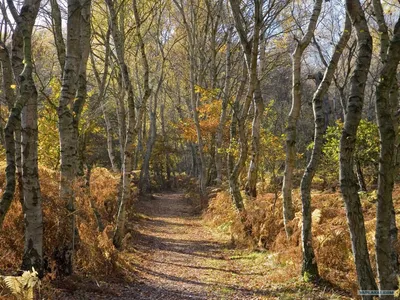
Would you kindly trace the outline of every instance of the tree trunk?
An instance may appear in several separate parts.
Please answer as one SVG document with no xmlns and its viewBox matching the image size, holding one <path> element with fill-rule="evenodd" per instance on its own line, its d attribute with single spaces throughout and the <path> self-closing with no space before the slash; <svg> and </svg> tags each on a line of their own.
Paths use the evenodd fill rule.
<svg viewBox="0 0 400 300">
<path fill-rule="evenodd" d="M 165 61 L 164 52 L 163 48 L 162 43 L 159 43 L 159 52 L 162 54 L 161 71 L 160 75 L 154 95 L 154 108 L 150 97 L 149 110 L 150 128 L 150 132 L 147 143 L 144 158 L 140 175 L 139 188 L 142 193 L 147 193 L 150 186 L 150 160 L 154 145 L 156 141 L 157 133 L 157 123 L 156 119 L 159 93 L 161 89 L 164 78 L 164 69 Z M 143 63 L 145 60 L 145 67 L 147 64 L 146 54 L 144 59 L 142 59 Z M 147 83 L 147 87 L 145 84 L 145 89 L 149 90 L 149 87 Z M 138 16 L 138 12 L 136 10 L 135 14 Z M 147 74 L 149 71 L 147 65 Z M 162 124 L 163 129 L 164 131 L 164 124 Z M 144 44 L 142 50 L 144 52 Z"/>
<path fill-rule="evenodd" d="M 302 216 L 302 250 L 303 254 L 302 269 L 302 275 L 305 280 L 315 280 L 319 278 L 318 268 L 312 244 L 312 223 L 311 200 L 311 184 L 317 168 L 319 164 L 322 152 L 324 134 L 326 129 L 325 125 L 324 102 L 324 98 L 332 81 L 339 59 L 350 37 L 352 28 L 350 18 L 346 15 L 344 30 L 340 39 L 334 50 L 333 55 L 326 70 L 322 81 L 316 80 L 318 88 L 313 97 L 313 107 L 315 127 L 314 132 L 314 143 L 311 158 L 307 166 L 302 179 L 301 184 Z"/>
<path fill-rule="evenodd" d="M 116 165 L 115 158 L 113 142 L 113 135 L 112 130 L 111 123 L 107 114 L 106 109 L 104 105 L 102 105 L 103 115 L 104 120 L 106 129 L 107 145 L 107 151 L 109 158 L 111 166 L 112 171 L 116 173 L 118 172 L 117 163 Z"/>
<path fill-rule="evenodd" d="M 76 233 L 74 182 L 76 177 L 79 163 L 78 150 L 78 128 L 80 117 L 84 103 L 86 99 L 86 66 L 89 52 L 90 32 L 90 11 L 91 1 L 83 0 L 68 0 L 68 13 L 67 32 L 66 57 L 63 71 L 62 86 L 58 110 L 61 160 L 60 185 L 60 197 L 64 202 L 68 216 L 64 216 L 68 219 L 68 232 L 65 233 L 65 239 L 61 251 L 62 260 L 59 271 L 63 275 L 70 275 L 73 271 L 73 256 L 77 238 Z"/>
<path fill-rule="evenodd" d="M 390 235 L 392 246 L 392 252 L 391 256 L 393 269 L 395 270 L 396 274 L 400 275 L 399 255 L 397 251 L 398 239 L 398 229 L 396 223 L 396 213 L 393 207 L 391 215 Z M 395 116 L 397 116 L 397 113 L 399 109 L 399 104 L 398 100 L 399 94 L 399 87 L 398 83 L 394 80 L 389 97 L 392 107 L 392 111 Z M 396 176 L 395 174 L 398 174 L 398 161 L 397 157 L 398 151 L 398 147 L 395 145 L 399 145 L 398 141 L 399 137 L 399 130 L 395 130 L 395 136 L 394 157 L 394 176 Z M 399 119 L 396 117 L 393 119 L 394 128 L 399 129 Z"/>
<path fill-rule="evenodd" d="M 340 185 L 343 197 L 346 207 L 346 212 L 350 233 L 358 281 L 361 290 L 377 290 L 376 284 L 370 263 L 369 255 L 367 245 L 363 213 L 358 193 L 357 180 L 353 170 L 354 162 L 354 155 L 357 129 L 360 121 L 364 97 L 365 87 L 372 55 L 372 40 L 361 4 L 358 0 L 346 0 L 346 7 L 351 19 L 357 34 L 358 45 L 356 66 L 350 80 L 351 85 L 350 90 L 350 95 L 347 102 L 347 112 L 340 142 Z M 372 296 L 363 296 L 364 299 L 372 299 Z"/>
<path fill-rule="evenodd" d="M 117 16 L 114 5 L 114 2 L 110 0 L 105 0 L 109 11 L 109 19 L 111 32 L 115 46 L 115 50 L 117 55 L 118 63 L 120 67 L 123 82 L 123 86 L 127 94 L 128 106 L 128 125 L 126 128 L 126 133 L 120 132 L 120 139 L 124 136 L 124 143 L 121 155 L 122 163 L 122 188 L 117 217 L 116 222 L 116 226 L 113 239 L 113 242 L 116 248 L 120 248 L 122 245 L 122 241 L 125 234 L 126 203 L 130 198 L 131 193 L 130 184 L 130 179 L 132 168 L 132 155 L 134 151 L 133 143 L 135 134 L 135 126 L 136 120 L 133 87 L 129 75 L 128 66 L 126 65 L 124 51 L 124 42 L 122 37 L 121 28 L 118 27 L 118 23 Z M 120 101 L 119 110 L 119 119 L 120 125 L 126 126 L 122 122 L 122 115 L 121 115 L 124 105 L 121 98 Z"/>
<path fill-rule="evenodd" d="M 133 1 L 133 10 L 135 18 L 136 28 L 136 34 L 138 39 L 144 73 L 143 79 L 144 87 L 144 91 L 143 98 L 136 116 L 135 105 L 133 91 L 133 87 L 129 77 L 129 73 L 128 68 L 125 62 L 124 51 L 124 44 L 121 34 L 121 28 L 117 28 L 117 16 L 115 10 L 113 1 L 106 0 L 107 5 L 109 10 L 111 31 L 115 45 L 118 60 L 122 73 L 123 82 L 128 95 L 128 123 L 126 135 L 126 140 L 124 150 L 124 158 L 122 168 L 122 190 L 117 217 L 113 241 L 116 248 L 121 248 L 123 239 L 125 235 L 126 209 L 126 205 L 131 196 L 130 179 L 133 164 L 134 140 L 136 138 L 142 122 L 147 99 L 150 97 L 151 93 L 149 86 L 149 69 L 143 41 L 140 31 L 140 26 L 141 22 L 138 14 L 136 1 Z"/>
<path fill-rule="evenodd" d="M 223 92 L 224 92 L 221 110 L 221 113 L 216 134 L 215 159 L 215 165 L 217 174 L 216 181 L 217 185 L 221 184 L 222 180 L 222 166 L 223 150 L 222 146 L 223 142 L 223 131 L 227 117 L 227 109 L 230 93 L 230 87 L 231 89 L 230 83 L 232 74 L 231 73 L 231 42 L 233 30 L 233 26 L 228 29 L 227 45 L 226 52 L 225 75 L 225 80 Z"/>
<path fill-rule="evenodd" d="M 233 108 L 233 112 L 231 121 L 230 136 L 230 146 L 231 148 L 228 155 L 229 175 L 229 185 L 231 197 L 238 212 L 240 213 L 245 210 L 242 196 L 240 192 L 239 177 L 245 165 L 248 150 L 247 143 L 245 123 L 252 98 L 253 91 L 251 84 L 249 86 L 245 102 L 242 108 L 240 106 L 240 102 L 243 95 L 248 75 L 247 74 L 247 67 L 244 62 L 243 67 L 241 82 L 238 90 Z M 238 134 L 239 138 L 239 142 L 240 152 L 239 157 L 236 163 L 234 161 L 234 157 L 232 153 L 233 149 L 238 146 L 236 139 Z"/>
<path fill-rule="evenodd" d="M 164 110 L 165 112 L 165 99 L 164 97 L 164 102 L 161 106 L 160 108 L 161 124 L 162 135 L 162 139 L 164 150 L 166 170 L 167 182 L 167 187 L 169 188 L 173 187 L 171 185 L 171 171 L 169 155 L 167 142 L 166 138 L 165 121 Z"/>
<path fill-rule="evenodd" d="M 23 70 L 19 77 L 19 89 L 17 105 L 12 111 L 18 119 L 20 110 L 23 106 L 22 113 L 22 171 L 23 191 L 24 199 L 23 206 L 25 229 L 25 236 L 24 251 L 22 263 L 22 269 L 31 271 L 33 266 L 39 273 L 41 277 L 43 274 L 43 230 L 42 211 L 38 169 L 37 140 L 38 142 L 37 120 L 38 96 L 32 74 L 33 70 L 32 59 L 32 49 L 31 40 L 33 28 L 40 6 L 40 0 L 33 1 L 25 1 L 21 9 L 20 15 L 16 19 L 17 25 L 21 31 L 23 36 Z M 24 101 L 25 105 L 18 106 Z M 11 120 L 15 116 L 10 116 Z"/>
<path fill-rule="evenodd" d="M 254 93 L 254 115 L 252 127 L 252 136 L 251 159 L 248 172 L 248 179 L 246 189 L 248 195 L 253 198 L 257 198 L 257 189 L 256 187 L 258 175 L 259 155 L 260 156 L 259 150 L 260 146 L 260 135 L 262 119 L 264 111 L 264 100 L 261 91 L 260 80 L 257 80 L 256 87 Z"/>
<path fill-rule="evenodd" d="M 394 184 L 394 175 L 393 168 L 396 164 L 395 150 L 396 130 L 397 121 L 395 121 L 397 110 L 394 110 L 393 104 L 397 107 L 397 103 L 391 103 L 390 93 L 396 80 L 397 70 L 400 59 L 400 18 L 396 23 L 392 40 L 389 41 L 388 33 L 384 18 L 380 1 L 373 1 L 375 13 L 377 17 L 381 36 L 381 60 L 383 64 L 379 77 L 380 79 L 376 91 L 376 108 L 380 137 L 380 152 L 378 182 L 378 201 L 377 210 L 376 237 L 375 247 L 376 251 L 377 266 L 380 290 L 397 290 L 398 286 L 397 273 L 398 275 L 398 265 L 396 248 L 393 242 L 397 241 L 397 230 L 392 195 Z M 393 299 L 393 296 L 385 296 L 381 299 Z M 396 233 L 395 241 L 393 241 L 393 232 Z"/>
<path fill-rule="evenodd" d="M 149 118 L 150 120 L 150 132 L 146 146 L 146 150 L 143 161 L 142 168 L 140 175 L 139 187 L 141 193 L 145 194 L 149 191 L 150 185 L 150 161 L 151 155 L 156 138 L 157 133 L 156 124 L 157 100 L 157 91 L 154 97 L 154 108 L 150 108 Z M 152 106 L 152 101 L 150 101 L 150 106 Z"/>
<path fill-rule="evenodd" d="M 50 0 L 51 8 L 51 13 L 52 29 L 59 62 L 60 66 L 61 66 L 61 70 L 63 70 L 65 63 L 66 58 L 65 45 L 62 32 L 62 18 L 60 9 L 57 0 Z"/>
<path fill-rule="evenodd" d="M 301 61 L 303 52 L 308 46 L 314 33 L 322 6 L 322 0 L 315 0 L 312 15 L 306 32 L 302 39 L 298 42 L 295 50 L 292 56 L 293 65 L 292 94 L 292 105 L 288 119 L 288 124 L 286 130 L 286 156 L 284 176 L 282 189 L 283 205 L 283 213 L 285 229 L 288 236 L 292 235 L 292 229 L 288 227 L 288 222 L 294 218 L 294 212 L 292 200 L 292 179 L 295 166 L 296 156 L 296 147 L 295 149 L 297 130 L 297 124 L 301 108 L 301 99 L 302 95 L 301 88 Z"/>
<path fill-rule="evenodd" d="M 10 57 L 7 49 L 4 44 L 0 44 L 0 59 L 2 70 L 2 84 L 9 111 L 9 117 L 4 130 L 4 145 L 6 152 L 6 161 L 7 165 L 6 170 L 6 186 L 0 202 L 0 229 L 8 211 L 14 196 L 16 184 L 16 148 L 17 144 L 14 140 L 14 133 L 19 126 L 19 118 L 23 105 L 24 107 L 25 98 L 18 98 L 19 102 L 15 103 L 15 95 L 13 90 L 11 87 L 13 82 L 12 77 L 13 79 Z"/>
<path fill-rule="evenodd" d="M 13 1 L 7 0 L 8 5 L 13 17 L 18 25 L 16 26 L 12 36 L 12 54 L 10 58 L 5 44 L 0 45 L 2 60 L 3 79 L 3 83 L 8 85 L 4 88 L 7 103 L 10 113 L 10 118 L 12 115 L 12 120 L 9 120 L 5 128 L 4 136 L 4 140 L 6 152 L 10 151 L 9 157 L 11 157 L 11 152 L 14 152 L 13 162 L 6 158 L 10 162 L 8 170 L 6 168 L 6 191 L 3 195 L 0 205 L 0 227 L 11 203 L 15 190 L 15 174 L 17 178 L 19 195 L 19 200 L 22 206 L 24 199 L 22 177 L 22 164 L 21 141 L 21 133 L 20 114 L 23 106 L 26 101 L 25 99 L 16 106 L 23 105 L 20 107 L 16 107 L 17 111 L 13 114 L 11 110 L 15 103 L 19 97 L 20 89 L 20 75 L 24 68 L 23 60 L 24 54 L 23 23 L 14 5 Z M 17 98 L 11 88 L 13 76 L 16 84 Z M 12 134 L 7 144 L 6 140 L 6 134 Z M 11 137 L 15 145 L 11 147 Z"/>
<path fill-rule="evenodd" d="M 118 87 L 120 88 L 119 95 L 116 100 L 116 111 L 118 126 L 119 149 L 120 153 L 120 169 L 122 173 L 122 166 L 124 158 L 124 150 L 126 142 L 127 125 L 126 118 L 126 111 L 124 102 L 125 96 L 125 90 L 122 86 L 122 85 Z"/>
</svg>

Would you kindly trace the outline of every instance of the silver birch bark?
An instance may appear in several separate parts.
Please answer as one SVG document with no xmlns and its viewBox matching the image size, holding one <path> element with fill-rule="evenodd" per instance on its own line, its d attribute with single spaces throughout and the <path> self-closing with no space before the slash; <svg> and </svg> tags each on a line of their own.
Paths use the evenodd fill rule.
<svg viewBox="0 0 400 300">
<path fill-rule="evenodd" d="M 133 142 L 137 135 L 141 127 L 147 99 L 151 96 L 151 90 L 149 86 L 149 69 L 144 44 L 140 30 L 141 21 L 137 10 L 136 1 L 133 2 L 133 10 L 136 26 L 136 34 L 139 44 L 139 49 L 141 56 L 141 60 L 144 70 L 143 82 L 144 88 L 144 93 L 140 104 L 137 110 L 137 117 L 136 115 L 133 88 L 130 78 L 128 67 L 125 61 L 124 46 L 121 30 L 123 28 L 118 28 L 118 21 L 113 1 L 106 0 L 109 14 L 111 33 L 115 44 L 115 48 L 119 65 L 121 70 L 124 87 L 127 93 L 128 107 L 128 124 L 125 139 L 125 143 L 122 170 L 122 190 L 117 217 L 115 230 L 113 240 L 114 245 L 119 249 L 122 245 L 122 241 L 125 234 L 126 208 L 126 203 L 130 198 L 131 193 L 130 188 L 130 179 L 133 162 L 132 157 L 134 150 L 134 146 Z"/>
<path fill-rule="evenodd" d="M 31 12 L 24 11 L 19 14 L 12 0 L 6 0 L 10 11 L 17 25 L 13 32 L 12 40 L 11 65 L 10 64 L 10 57 L 5 45 L 0 45 L 1 49 L 1 57 L 5 56 L 5 60 L 2 59 L 2 69 L 6 76 L 2 78 L 7 86 L 5 89 L 8 107 L 10 111 L 8 120 L 4 130 L 4 134 L 7 166 L 6 169 L 6 189 L 2 196 L 0 203 L 0 228 L 13 199 L 16 185 L 16 180 L 15 176 L 17 176 L 20 200 L 21 205 L 23 205 L 24 199 L 24 195 L 22 179 L 22 163 L 21 140 L 21 132 L 20 115 L 27 99 L 20 97 L 20 84 L 21 80 L 20 76 L 24 69 L 24 32 L 25 26 L 32 26 L 29 22 L 24 23 L 22 18 Z M 17 87 L 17 95 L 11 90 L 12 74 Z M 24 2 L 25 9 L 32 4 Z M 33 22 L 34 24 L 36 17 L 35 16 Z"/>
<path fill-rule="evenodd" d="M 318 81 L 318 87 L 312 99 L 315 125 L 314 134 L 314 143 L 310 160 L 303 175 L 301 183 L 302 217 L 302 253 L 303 257 L 302 262 L 302 277 L 308 280 L 315 280 L 319 278 L 318 268 L 312 244 L 312 228 L 311 205 L 311 184 L 322 155 L 323 137 L 326 129 L 325 124 L 325 118 L 323 106 L 323 100 L 328 90 L 333 78 L 338 62 L 343 51 L 347 44 L 350 37 L 352 28 L 349 16 L 346 14 L 344 30 L 338 43 L 335 48 L 331 59 L 325 71 L 322 81 Z"/>
<path fill-rule="evenodd" d="M 73 258 L 76 241 L 75 208 L 75 199 L 73 187 L 77 172 L 79 163 L 78 150 L 78 137 L 79 139 L 78 127 L 81 113 L 86 97 L 86 68 L 89 51 L 90 33 L 90 14 L 91 0 L 68 0 L 68 12 L 66 50 L 65 61 L 63 71 L 61 94 L 57 111 L 59 120 L 58 126 L 60 139 L 61 165 L 60 180 L 60 197 L 65 204 L 67 215 L 68 224 L 63 245 L 63 249 L 59 249 L 62 253 L 63 261 L 59 268 L 59 272 L 64 275 L 70 275 L 73 271 Z"/>
<path fill-rule="evenodd" d="M 376 0 L 373 3 L 379 27 L 381 46 L 380 58 L 383 65 L 380 72 L 379 81 L 376 91 L 376 108 L 378 124 L 380 135 L 380 157 L 379 162 L 377 206 L 376 240 L 375 244 L 379 284 L 380 290 L 397 290 L 398 286 L 397 273 L 398 275 L 398 264 L 396 248 L 397 236 L 397 230 L 392 195 L 394 185 L 395 173 L 393 169 L 396 163 L 395 151 L 396 131 L 396 116 L 397 110 L 393 110 L 393 103 L 391 103 L 390 94 L 396 80 L 397 70 L 400 59 L 400 18 L 397 22 L 395 26 L 392 39 L 389 40 L 388 30 L 384 19 L 382 7 L 380 1 Z M 393 296 L 382 296 L 381 299 L 393 299 Z"/>
<path fill-rule="evenodd" d="M 16 26 L 12 36 L 12 50 L 11 61 L 14 77 L 17 87 L 17 97 L 19 96 L 20 78 L 19 76 L 22 72 L 24 67 L 23 60 L 24 53 L 23 52 L 23 34 L 21 26 Z M 15 147 L 15 158 L 16 172 L 18 184 L 19 196 L 20 196 L 19 200 L 22 205 L 23 203 L 23 194 L 22 171 L 22 163 L 21 140 L 21 128 L 20 119 L 18 119 L 14 129 Z M 14 19 L 18 22 L 19 15 L 14 5 L 14 2 L 10 0 L 6 0 L 10 11 Z"/>
<path fill-rule="evenodd" d="M 21 9 L 20 14 L 16 17 L 17 27 L 17 31 L 22 31 L 23 47 L 23 69 L 19 76 L 19 90 L 17 102 L 11 112 L 10 119 L 18 118 L 22 108 L 22 171 L 23 191 L 24 199 L 23 206 L 25 229 L 25 236 L 24 251 L 22 263 L 22 269 L 27 270 L 31 270 L 33 266 L 42 276 L 43 256 L 43 228 L 41 199 L 38 172 L 37 140 L 38 136 L 37 125 L 37 91 L 33 79 L 32 48 L 31 41 L 33 28 L 40 6 L 40 0 L 30 1 L 25 0 Z"/>
<path fill-rule="evenodd" d="M 58 58 L 61 69 L 62 71 L 63 69 L 65 64 L 66 56 L 65 45 L 62 33 L 62 20 L 61 13 L 57 0 L 50 0 L 51 8 L 51 13 L 52 29 Z"/>
<path fill-rule="evenodd" d="M 239 135 L 240 151 L 239 159 L 233 168 L 229 177 L 230 191 L 234 202 L 239 212 L 244 211 L 243 200 L 240 191 L 238 179 L 245 165 L 247 159 L 248 151 L 246 131 L 245 127 L 249 109 L 252 102 L 254 93 L 260 84 L 257 74 L 258 53 L 259 47 L 261 24 L 261 2 L 259 1 L 255 2 L 254 25 L 254 31 L 251 42 L 248 40 L 240 10 L 240 2 L 236 0 L 230 0 L 230 4 L 236 29 L 240 38 L 241 43 L 244 55 L 246 71 L 249 80 L 247 94 L 243 105 L 240 112 L 237 116 L 238 119 L 234 122 Z"/>
<path fill-rule="evenodd" d="M 254 115 L 252 125 L 251 155 L 251 158 L 249 166 L 246 187 L 246 191 L 249 196 L 253 198 L 257 197 L 257 191 L 256 187 L 258 174 L 260 139 L 260 134 L 262 118 L 264 111 L 264 100 L 261 91 L 261 83 L 257 71 L 257 66 L 254 66 L 255 70 L 249 70 L 249 72 L 256 72 L 256 78 L 255 88 L 253 92 L 253 101 Z M 260 34 L 262 29 L 263 17 L 263 0 L 255 1 L 254 6 L 254 27 L 253 40 L 257 40 L 257 44 L 254 43 L 251 49 L 252 55 L 259 55 L 260 41 Z"/>
<path fill-rule="evenodd" d="M 135 133 L 135 123 L 136 119 L 133 87 L 130 79 L 128 67 L 125 61 L 124 42 L 122 37 L 121 28 L 118 27 L 118 20 L 116 11 L 114 6 L 114 2 L 110 0 L 106 0 L 109 13 L 109 19 L 111 32 L 115 46 L 116 54 L 122 77 L 124 90 L 126 91 L 128 104 L 128 124 L 126 128 L 125 139 L 125 143 L 122 156 L 122 188 L 118 211 L 117 215 L 116 226 L 114 233 L 113 242 L 116 248 L 120 248 L 122 245 L 122 241 L 125 234 L 126 207 L 126 203 L 130 198 L 131 194 L 130 183 L 130 178 L 132 170 L 132 157 L 134 150 L 133 142 Z M 124 105 L 122 102 L 119 108 L 120 110 Z"/>
<path fill-rule="evenodd" d="M 358 40 L 356 65 L 350 80 L 350 93 L 347 103 L 347 111 L 340 141 L 340 185 L 344 202 L 345 202 L 347 219 L 349 227 L 353 253 L 359 286 L 363 290 L 377 290 L 375 279 L 371 267 L 367 245 L 363 213 L 358 193 L 357 180 L 353 170 L 354 162 L 354 155 L 357 129 L 361 118 L 366 83 L 372 55 L 372 40 L 364 13 L 359 0 L 346 0 L 346 7 L 352 21 L 353 26 L 356 31 Z M 363 296 L 363 299 L 372 299 L 372 296 Z"/>
<path fill-rule="evenodd" d="M 322 0 L 315 0 L 312 14 L 310 18 L 309 24 L 306 32 L 300 41 L 297 41 L 297 45 L 292 57 L 292 106 L 288 118 L 288 124 L 286 130 L 286 155 L 284 176 L 282 189 L 283 205 L 283 215 L 286 233 L 289 237 L 293 230 L 286 225 L 294 218 L 294 211 L 292 201 L 292 179 L 295 166 L 296 156 L 296 147 L 295 149 L 297 130 L 297 124 L 301 108 L 301 100 L 302 96 L 301 87 L 301 59 L 304 51 L 310 43 L 315 31 L 322 6 Z"/>
</svg>

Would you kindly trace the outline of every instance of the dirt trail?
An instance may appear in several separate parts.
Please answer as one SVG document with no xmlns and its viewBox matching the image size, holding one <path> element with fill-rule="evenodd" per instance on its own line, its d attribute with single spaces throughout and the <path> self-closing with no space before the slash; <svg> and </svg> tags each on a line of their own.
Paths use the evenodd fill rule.
<svg viewBox="0 0 400 300">
<path fill-rule="evenodd" d="M 172 193 L 155 195 L 152 200 L 142 201 L 138 207 L 138 212 L 144 216 L 143 221 L 136 224 L 135 229 L 138 233 L 137 238 L 132 239 L 141 241 L 136 247 L 142 259 L 142 264 L 136 267 L 145 286 L 142 290 L 138 289 L 137 299 L 256 299 L 269 292 L 259 289 L 249 289 L 245 284 L 254 277 L 261 277 L 263 273 L 243 272 L 233 263 L 235 259 L 233 251 L 229 249 L 227 240 L 222 241 L 220 236 L 216 237 L 202 223 L 201 218 L 195 215 L 191 203 L 180 194 Z"/>
<path fill-rule="evenodd" d="M 143 200 L 136 204 L 136 209 L 140 219 L 129 224 L 130 231 L 135 233 L 130 242 L 124 254 L 128 266 L 136 270 L 134 282 L 129 284 L 106 284 L 102 287 L 114 292 L 105 295 L 82 293 L 74 293 L 73 299 L 213 299 L 339 299 L 343 297 L 326 293 L 326 289 L 315 288 L 311 285 L 299 283 L 299 278 L 287 278 L 287 273 L 282 273 L 283 282 L 273 283 L 272 276 L 278 276 L 285 267 L 274 265 L 272 256 L 264 253 L 245 252 L 233 249 L 229 245 L 228 237 L 218 236 L 204 225 L 200 217 L 195 215 L 192 204 L 179 193 L 164 193 L 158 195 L 154 195 L 151 200 Z"/>
</svg>

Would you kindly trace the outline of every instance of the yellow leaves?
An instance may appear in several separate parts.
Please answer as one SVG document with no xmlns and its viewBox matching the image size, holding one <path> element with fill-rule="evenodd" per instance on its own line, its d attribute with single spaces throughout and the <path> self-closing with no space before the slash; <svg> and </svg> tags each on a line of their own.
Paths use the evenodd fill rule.
<svg viewBox="0 0 400 300">
<path fill-rule="evenodd" d="M 186 140 L 194 142 L 198 141 L 197 140 L 197 134 L 196 132 L 194 123 L 192 119 L 186 118 L 178 123 L 177 126 L 178 129 L 181 133 L 182 137 Z"/>
<path fill-rule="evenodd" d="M 17 86 L 15 85 L 17 84 L 11 84 L 10 87 L 11 89 L 15 90 Z"/>
<path fill-rule="evenodd" d="M 50 86 L 52 92 L 50 97 L 53 101 L 58 102 L 59 96 L 60 98 L 61 88 L 61 83 L 59 79 L 55 77 L 54 77 L 50 80 L 49 84 L 49 88 Z"/>
</svg>

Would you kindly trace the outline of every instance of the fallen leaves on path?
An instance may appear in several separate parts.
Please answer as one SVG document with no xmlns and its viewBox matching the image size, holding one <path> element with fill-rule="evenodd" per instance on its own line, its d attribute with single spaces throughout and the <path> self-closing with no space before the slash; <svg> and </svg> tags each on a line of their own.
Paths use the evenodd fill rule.
<svg viewBox="0 0 400 300">
<path fill-rule="evenodd" d="M 239 250 L 231 247 L 229 238 L 213 233 L 211 229 L 204 225 L 201 218 L 195 214 L 190 202 L 179 193 L 163 193 L 146 200 L 139 201 L 136 205 L 136 216 L 128 226 L 132 236 L 126 248 L 122 254 L 126 263 L 127 273 L 134 269 L 133 279 L 131 283 L 116 282 L 112 283 L 100 282 L 99 287 L 113 292 L 107 293 L 96 293 L 77 289 L 71 296 L 62 299 L 208 299 L 349 299 L 344 296 L 332 293 L 326 288 L 303 283 L 297 275 L 288 273 L 285 265 L 279 264 L 274 260 L 274 254 L 263 252 L 250 252 L 246 250 Z"/>
</svg>

